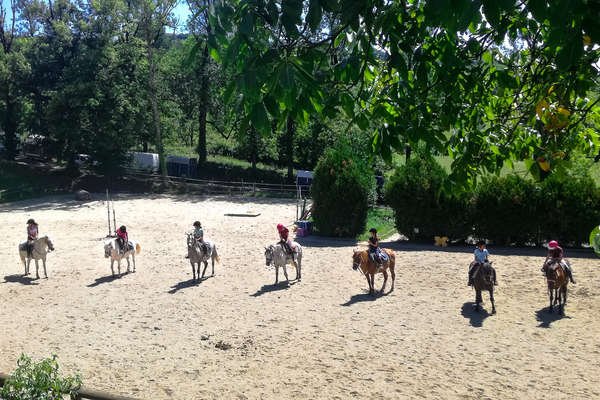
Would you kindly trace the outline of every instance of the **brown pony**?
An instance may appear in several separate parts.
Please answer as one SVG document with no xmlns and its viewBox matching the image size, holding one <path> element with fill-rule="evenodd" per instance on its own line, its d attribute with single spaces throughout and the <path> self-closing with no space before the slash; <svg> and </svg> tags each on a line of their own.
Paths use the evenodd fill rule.
<svg viewBox="0 0 600 400">
<path fill-rule="evenodd" d="M 480 311 L 483 302 L 482 295 L 482 291 L 488 291 L 492 308 L 492 314 L 496 314 L 494 295 L 494 270 L 491 262 L 479 263 L 473 267 L 472 276 L 473 287 L 476 293 L 474 311 Z"/>
<path fill-rule="evenodd" d="M 383 273 L 384 281 L 380 293 L 383 293 L 387 282 L 388 276 L 387 270 L 389 269 L 391 274 L 392 280 L 390 292 L 394 290 L 395 272 L 394 270 L 395 266 L 395 256 L 394 252 L 386 249 L 382 249 L 388 256 L 388 260 L 383 263 L 383 267 L 378 270 L 377 266 L 370 257 L 367 250 L 359 251 L 361 250 L 354 250 L 353 257 L 353 270 L 356 270 L 360 268 L 368 283 L 370 295 L 374 295 L 375 290 L 374 287 L 374 277 L 376 273 Z"/>
<path fill-rule="evenodd" d="M 567 300 L 567 293 L 568 279 L 563 268 L 558 261 L 549 261 L 544 267 L 546 274 L 550 304 L 549 307 L 549 312 L 553 313 L 553 306 L 558 303 L 560 314 L 564 314 L 564 306 Z"/>
</svg>

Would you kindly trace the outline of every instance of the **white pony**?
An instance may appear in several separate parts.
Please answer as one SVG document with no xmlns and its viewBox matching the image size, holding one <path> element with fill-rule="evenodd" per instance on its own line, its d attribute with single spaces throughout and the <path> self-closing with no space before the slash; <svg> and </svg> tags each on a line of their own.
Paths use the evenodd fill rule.
<svg viewBox="0 0 600 400">
<path fill-rule="evenodd" d="M 197 264 L 197 275 L 199 281 L 203 278 L 207 268 L 209 259 L 212 259 L 212 276 L 216 275 L 214 271 L 215 259 L 219 264 L 220 260 L 218 255 L 216 245 L 209 243 L 211 242 L 204 241 L 204 246 L 197 240 L 194 237 L 193 233 L 188 233 L 187 236 L 188 258 L 192 267 L 193 275 L 193 280 L 196 281 L 196 271 L 195 264 Z M 204 268 L 202 272 L 202 276 L 200 276 L 200 268 L 201 263 L 205 264 Z"/>
<path fill-rule="evenodd" d="M 50 239 L 46 236 L 36 239 L 34 243 L 31 256 L 27 255 L 27 243 L 21 243 L 18 248 L 21 260 L 25 268 L 25 275 L 29 275 L 30 263 L 32 259 L 35 261 L 36 267 L 36 279 L 39 279 L 39 266 L 38 261 L 41 260 L 43 265 L 45 278 L 48 278 L 46 268 L 46 256 L 49 251 L 54 251 L 54 247 Z"/>
<path fill-rule="evenodd" d="M 137 242 L 130 240 L 128 241 L 132 248 L 128 248 L 125 252 L 121 253 L 119 241 L 115 238 L 105 241 L 104 248 L 105 254 L 105 258 L 111 258 L 111 271 L 114 278 L 115 275 L 113 265 L 116 260 L 118 264 L 118 274 L 121 275 L 120 268 L 121 261 L 124 257 L 127 262 L 127 272 L 130 272 L 130 267 L 129 256 L 133 257 L 132 258 L 133 266 L 133 272 L 135 272 L 135 255 L 141 253 L 141 246 Z"/>
<path fill-rule="evenodd" d="M 280 267 L 282 267 L 286 280 L 289 281 L 286 267 L 288 263 L 292 263 L 292 258 L 283 247 L 281 243 L 265 247 L 266 266 L 270 266 L 272 263 L 275 268 L 276 276 L 275 284 L 278 284 L 278 272 Z M 302 252 L 302 247 L 297 242 L 292 242 L 292 247 L 295 257 L 294 257 L 296 265 L 296 280 L 300 282 L 301 278 Z"/>
</svg>

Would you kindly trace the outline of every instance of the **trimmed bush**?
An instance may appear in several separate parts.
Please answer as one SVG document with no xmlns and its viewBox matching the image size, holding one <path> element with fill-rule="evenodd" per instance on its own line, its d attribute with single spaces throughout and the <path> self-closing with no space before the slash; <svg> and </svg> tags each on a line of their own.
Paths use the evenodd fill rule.
<svg viewBox="0 0 600 400">
<path fill-rule="evenodd" d="M 505 177 L 492 176 L 485 179 L 476 187 L 473 199 L 473 219 L 475 234 L 478 238 L 482 238 L 490 240 L 497 244 L 508 245 L 512 244 L 523 245 L 527 243 L 536 243 L 538 239 L 538 225 L 541 215 L 539 205 L 539 188 L 534 182 L 516 175 L 509 175 Z"/>
<path fill-rule="evenodd" d="M 81 379 L 79 375 L 63 378 L 59 378 L 59 367 L 55 357 L 44 359 L 37 363 L 33 362 L 29 357 L 22 355 L 18 361 L 16 370 L 0 389 L 0 399 L 11 400 L 36 400 L 40 399 L 53 400 L 62 400 L 68 396 L 74 399 L 81 386 Z"/>
<path fill-rule="evenodd" d="M 376 193 L 376 185 L 373 172 L 367 163 L 357 156 L 347 146 L 341 145 L 333 149 L 328 150 L 320 159 L 315 169 L 311 190 L 313 200 L 312 215 L 316 229 L 322 234 L 331 236 L 354 237 L 365 231 L 368 208 L 374 204 Z"/>
<path fill-rule="evenodd" d="M 579 246 L 583 243 L 587 243 L 590 231 L 594 229 L 600 222 L 600 191 L 592 179 L 588 176 L 576 178 L 572 177 L 562 181 L 551 176 L 543 181 L 540 192 L 540 208 L 541 214 L 538 220 L 541 240 L 557 239 L 562 245 L 573 246 Z"/>
<path fill-rule="evenodd" d="M 447 177 L 446 173 L 433 157 L 426 153 L 410 159 L 407 163 L 396 170 L 385 187 L 385 195 L 386 201 L 394 210 L 396 226 L 399 232 L 414 240 L 433 240 L 433 236 L 447 236 L 453 239 L 465 238 L 470 234 L 471 226 L 469 208 L 469 199 L 467 195 L 449 195 L 442 192 L 443 185 Z"/>
</svg>

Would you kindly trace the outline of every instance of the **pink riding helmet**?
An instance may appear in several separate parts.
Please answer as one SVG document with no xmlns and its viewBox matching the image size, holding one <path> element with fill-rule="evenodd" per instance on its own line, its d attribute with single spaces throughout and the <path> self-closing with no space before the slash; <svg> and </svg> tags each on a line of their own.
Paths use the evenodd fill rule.
<svg viewBox="0 0 600 400">
<path fill-rule="evenodd" d="M 548 244 L 548 248 L 554 248 L 558 247 L 558 242 L 554 240 L 551 240 Z"/>
</svg>

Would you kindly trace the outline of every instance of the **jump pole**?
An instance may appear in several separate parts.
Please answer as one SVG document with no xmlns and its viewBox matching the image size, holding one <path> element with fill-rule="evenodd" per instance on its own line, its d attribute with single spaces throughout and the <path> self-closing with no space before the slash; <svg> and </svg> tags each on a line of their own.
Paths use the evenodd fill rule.
<svg viewBox="0 0 600 400">
<path fill-rule="evenodd" d="M 113 221 L 113 226 L 116 232 L 116 221 L 115 214 L 114 201 L 111 194 L 111 197 L 110 195 L 112 205 Z"/>
<path fill-rule="evenodd" d="M 111 230 L 110 213 L 110 209 L 109 196 L 108 187 L 106 190 L 107 205 L 107 209 L 108 227 L 108 236 L 106 237 L 111 237 Z M 116 229 L 116 226 L 115 227 Z"/>
</svg>

